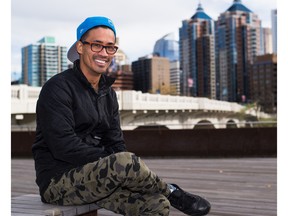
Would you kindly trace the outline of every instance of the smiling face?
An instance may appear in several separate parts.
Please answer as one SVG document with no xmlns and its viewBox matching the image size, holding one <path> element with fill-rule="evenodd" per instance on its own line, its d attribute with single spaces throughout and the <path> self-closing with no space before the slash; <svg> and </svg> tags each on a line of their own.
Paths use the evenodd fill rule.
<svg viewBox="0 0 288 216">
<path fill-rule="evenodd" d="M 101 74 L 106 72 L 114 56 L 107 53 L 105 48 L 98 52 L 92 52 L 90 43 L 96 42 L 98 44 L 105 46 L 110 46 L 115 44 L 115 37 L 114 33 L 111 29 L 102 27 L 97 27 L 97 28 L 90 29 L 80 41 L 78 41 L 76 45 L 80 60 L 80 67 L 82 71 L 88 80 L 96 76 L 100 76 Z M 81 41 L 85 41 L 89 43 L 82 43 Z"/>
</svg>

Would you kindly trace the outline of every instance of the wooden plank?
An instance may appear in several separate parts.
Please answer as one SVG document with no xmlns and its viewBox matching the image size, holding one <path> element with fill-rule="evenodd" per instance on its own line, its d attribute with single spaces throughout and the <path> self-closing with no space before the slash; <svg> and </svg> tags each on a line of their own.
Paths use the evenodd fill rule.
<svg viewBox="0 0 288 216">
<path fill-rule="evenodd" d="M 98 216 L 98 210 L 95 210 L 88 213 L 85 213 L 78 216 Z"/>
<path fill-rule="evenodd" d="M 207 198 L 211 202 L 212 208 L 209 216 L 277 216 L 277 158 L 205 158 L 201 159 L 197 158 L 142 158 L 150 169 L 155 172 L 168 183 L 175 183 L 187 191 L 200 195 Z M 12 159 L 11 182 L 12 186 L 11 193 L 12 197 L 27 193 L 38 194 L 38 188 L 35 182 L 35 176 L 34 163 L 32 159 Z M 114 216 L 118 215 L 104 209 L 98 209 L 98 215 L 103 216 Z M 170 215 L 177 216 L 184 216 L 184 214 L 171 207 Z"/>
<path fill-rule="evenodd" d="M 56 215 L 71 216 L 75 216 L 76 214 L 76 208 L 63 206 L 59 207 L 54 205 L 45 204 L 41 202 L 40 197 L 39 195 L 22 195 L 24 196 L 17 197 L 13 197 L 12 200 L 11 209 L 12 207 L 12 213 L 26 214 L 31 213 L 29 214 L 42 215 Z"/>
<path fill-rule="evenodd" d="M 47 204 L 42 203 L 39 195 L 34 195 L 28 194 L 30 195 L 25 195 L 18 197 L 14 197 L 13 196 L 11 206 L 13 215 L 14 214 L 24 214 L 45 215 L 52 215 L 71 216 L 82 215 L 91 211 L 100 208 L 94 204 L 93 203 L 90 208 L 90 204 L 85 205 L 73 206 L 59 206 Z M 94 213 L 95 215 L 95 210 Z"/>
</svg>

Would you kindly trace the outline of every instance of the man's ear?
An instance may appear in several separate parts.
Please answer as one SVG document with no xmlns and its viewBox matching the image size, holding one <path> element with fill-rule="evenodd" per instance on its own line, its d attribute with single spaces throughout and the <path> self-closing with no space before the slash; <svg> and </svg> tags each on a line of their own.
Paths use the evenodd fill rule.
<svg viewBox="0 0 288 216">
<path fill-rule="evenodd" d="M 76 48 L 77 52 L 79 55 L 83 53 L 83 43 L 81 41 L 77 41 L 76 44 Z"/>
</svg>

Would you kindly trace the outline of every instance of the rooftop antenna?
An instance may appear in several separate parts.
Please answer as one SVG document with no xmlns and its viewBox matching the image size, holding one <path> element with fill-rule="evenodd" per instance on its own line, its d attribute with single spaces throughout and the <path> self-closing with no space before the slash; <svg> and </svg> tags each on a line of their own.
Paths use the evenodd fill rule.
<svg viewBox="0 0 288 216">
<path fill-rule="evenodd" d="M 204 11 L 202 7 L 201 0 L 199 0 L 199 2 L 198 6 L 197 11 Z"/>
<path fill-rule="evenodd" d="M 241 0 L 234 0 L 233 4 L 234 3 L 241 3 Z"/>
</svg>

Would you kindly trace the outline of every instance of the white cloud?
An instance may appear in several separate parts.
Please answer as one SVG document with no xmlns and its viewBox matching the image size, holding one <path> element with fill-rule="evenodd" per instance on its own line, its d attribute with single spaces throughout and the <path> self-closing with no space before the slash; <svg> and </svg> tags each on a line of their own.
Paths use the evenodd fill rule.
<svg viewBox="0 0 288 216">
<path fill-rule="evenodd" d="M 76 38 L 76 29 L 81 22 L 87 17 L 101 15 L 110 17 L 113 21 L 116 27 L 117 33 L 120 38 L 120 47 L 128 56 L 132 61 L 144 55 L 151 53 L 156 40 L 168 33 L 175 32 L 176 39 L 178 36 L 178 30 L 182 24 L 182 20 L 190 18 L 196 11 L 198 5 L 198 1 L 184 0 L 147 0 L 143 1 L 127 0 L 109 0 L 105 1 L 93 0 L 86 0 L 81 2 L 77 0 L 52 0 L 48 1 L 38 0 L 31 0 L 27 1 L 19 0 L 11 0 L 12 54 L 12 68 L 17 68 L 21 67 L 21 60 L 17 51 L 21 53 L 21 48 L 37 41 L 45 36 L 54 36 L 58 44 L 69 47 L 73 44 Z M 262 20 L 264 26 L 270 26 L 271 14 L 271 10 L 276 7 L 276 0 L 267 0 L 259 2 L 259 0 L 242 0 L 242 3 L 259 15 Z M 233 0 L 202 0 L 201 2 L 205 12 L 215 20 L 226 10 L 232 5 Z"/>
</svg>

